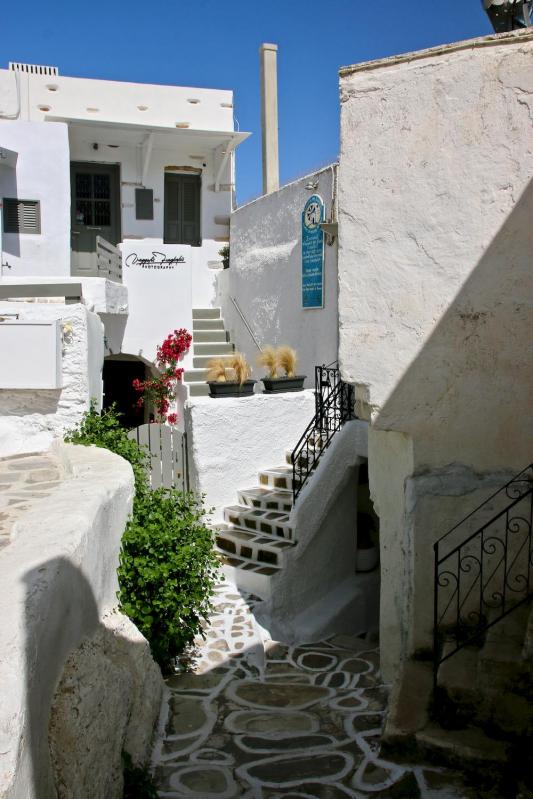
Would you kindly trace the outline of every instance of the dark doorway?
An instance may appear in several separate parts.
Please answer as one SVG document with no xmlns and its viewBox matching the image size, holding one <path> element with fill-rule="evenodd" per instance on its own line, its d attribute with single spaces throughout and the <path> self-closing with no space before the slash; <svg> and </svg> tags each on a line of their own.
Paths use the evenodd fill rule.
<svg viewBox="0 0 533 799">
<path fill-rule="evenodd" d="M 103 368 L 104 410 L 114 404 L 121 415 L 120 420 L 123 427 L 131 429 L 141 425 L 145 422 L 145 408 L 136 406 L 140 394 L 134 390 L 132 384 L 134 379 L 142 380 L 146 378 L 147 368 L 143 362 L 136 360 L 125 360 L 105 359 Z"/>
<path fill-rule="evenodd" d="M 120 211 L 120 177 L 118 165 L 87 163 L 71 163 L 71 227 L 72 249 L 76 256 L 76 261 L 80 270 L 89 270 L 92 263 L 92 253 L 96 253 L 96 237 L 100 236 L 114 246 L 121 240 Z"/>
</svg>

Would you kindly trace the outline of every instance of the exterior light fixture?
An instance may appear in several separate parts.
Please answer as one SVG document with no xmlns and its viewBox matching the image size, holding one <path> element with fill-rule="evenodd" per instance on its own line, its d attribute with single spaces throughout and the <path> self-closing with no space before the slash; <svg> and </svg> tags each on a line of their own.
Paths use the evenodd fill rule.
<svg viewBox="0 0 533 799">
<path fill-rule="evenodd" d="M 483 6 L 493 26 L 496 33 L 501 33 L 528 27 L 531 27 L 533 14 L 533 0 L 482 0 Z"/>
</svg>

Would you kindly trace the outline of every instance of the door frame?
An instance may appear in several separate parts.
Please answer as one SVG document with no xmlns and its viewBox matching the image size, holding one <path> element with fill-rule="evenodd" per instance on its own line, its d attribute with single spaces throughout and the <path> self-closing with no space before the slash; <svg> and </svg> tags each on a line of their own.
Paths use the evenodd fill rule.
<svg viewBox="0 0 533 799">
<path fill-rule="evenodd" d="M 116 220 L 117 242 L 108 242 L 115 246 L 122 241 L 121 195 L 121 164 L 118 162 L 76 161 L 70 161 L 71 210 L 70 215 L 71 245 L 71 249 L 74 249 L 73 243 L 75 204 L 75 195 L 74 176 L 76 168 L 83 168 L 90 172 L 105 171 L 109 171 L 111 175 L 111 181 L 115 188 L 114 199 L 111 204 L 111 210 L 114 214 Z"/>
</svg>

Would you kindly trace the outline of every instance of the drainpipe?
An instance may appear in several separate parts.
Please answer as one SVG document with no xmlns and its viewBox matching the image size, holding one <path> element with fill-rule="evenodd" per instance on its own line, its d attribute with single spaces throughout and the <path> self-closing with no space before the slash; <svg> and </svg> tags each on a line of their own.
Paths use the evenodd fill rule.
<svg viewBox="0 0 533 799">
<path fill-rule="evenodd" d="M 278 136 L 278 110 L 277 87 L 277 52 L 278 48 L 276 44 L 263 43 L 260 48 L 261 86 L 261 108 L 262 142 L 263 190 L 263 195 L 279 190 L 279 159 Z"/>
</svg>

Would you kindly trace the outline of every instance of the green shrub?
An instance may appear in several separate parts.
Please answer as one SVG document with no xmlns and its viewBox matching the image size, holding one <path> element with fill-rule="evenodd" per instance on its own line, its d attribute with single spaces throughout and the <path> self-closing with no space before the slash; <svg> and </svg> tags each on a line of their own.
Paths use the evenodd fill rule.
<svg viewBox="0 0 533 799">
<path fill-rule="evenodd" d="M 164 671 L 170 670 L 173 661 L 202 629 L 202 621 L 207 618 L 211 606 L 210 602 L 217 573 L 218 560 L 213 550 L 212 533 L 205 524 L 203 503 L 191 493 L 183 493 L 173 489 L 150 490 L 145 469 L 147 456 L 137 443 L 127 438 L 127 431 L 120 427 L 116 411 L 112 408 L 99 415 L 92 407 L 77 428 L 66 435 L 65 440 L 72 443 L 105 447 L 128 460 L 134 469 L 136 491 L 132 516 L 127 525 L 123 536 L 118 569 L 120 609 L 129 617 L 149 641 L 153 656 Z"/>
<path fill-rule="evenodd" d="M 149 771 L 146 767 L 135 766 L 129 753 L 122 752 L 124 785 L 123 792 L 123 799 L 158 799 L 159 795 Z"/>
<path fill-rule="evenodd" d="M 155 659 L 165 671 L 173 660 L 201 631 L 202 620 L 207 617 L 218 562 L 213 551 L 212 534 L 203 521 L 203 505 L 191 494 L 183 494 L 174 490 L 158 489 L 147 493 L 136 502 L 134 517 L 129 523 L 123 536 L 118 575 L 120 588 L 119 597 L 121 608 L 143 633 L 150 643 Z"/>
</svg>

